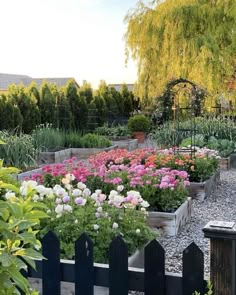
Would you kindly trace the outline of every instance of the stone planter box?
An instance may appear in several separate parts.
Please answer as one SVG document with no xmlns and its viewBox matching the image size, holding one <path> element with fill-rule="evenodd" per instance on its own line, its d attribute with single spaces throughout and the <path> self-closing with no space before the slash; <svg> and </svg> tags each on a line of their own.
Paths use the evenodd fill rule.
<svg viewBox="0 0 236 295">
<path fill-rule="evenodd" d="M 143 247 L 140 251 L 136 251 L 133 255 L 129 257 L 128 262 L 129 267 L 136 267 L 143 268 L 144 266 L 144 249 Z M 74 283 L 65 282 L 61 282 L 61 295 L 74 295 Z M 39 291 L 41 295 L 42 293 L 42 280 L 38 278 L 28 278 L 29 281 L 32 288 Z M 95 286 L 94 287 L 94 295 L 109 295 L 109 289 L 105 287 Z M 102 264 L 103 267 L 108 268 L 108 264 Z M 70 264 L 74 264 L 74 260 L 70 260 L 69 262 Z M 100 264 L 94 263 L 94 265 L 102 265 Z"/>
<path fill-rule="evenodd" d="M 71 149 L 69 148 L 70 149 L 66 149 L 53 152 L 41 152 L 39 156 L 39 164 L 50 164 L 63 162 L 65 160 L 71 158 Z"/>
<path fill-rule="evenodd" d="M 138 140 L 136 139 L 125 139 L 123 140 L 113 141 L 113 144 L 118 146 L 119 149 L 128 149 L 126 150 L 130 151 L 134 150 L 138 148 Z"/>
<path fill-rule="evenodd" d="M 220 182 L 220 171 L 218 170 L 212 177 L 207 180 L 203 182 L 199 183 L 195 182 L 191 182 L 189 187 L 190 195 L 193 199 L 197 199 L 202 201 L 206 198 L 210 196 L 210 195 Z"/>
<path fill-rule="evenodd" d="M 71 148 L 71 157 L 78 157 L 79 161 L 81 159 L 86 159 L 90 157 L 92 155 L 94 155 L 101 152 L 105 151 L 109 151 L 115 149 L 117 149 L 118 146 L 116 145 L 112 145 L 112 146 L 105 148 Z"/>
<path fill-rule="evenodd" d="M 153 228 L 158 230 L 162 235 L 169 236 L 175 236 L 177 235 L 179 230 L 191 219 L 192 207 L 192 200 L 189 196 L 188 198 L 174 213 L 158 212 L 151 211 L 149 212 L 148 213 L 147 221 L 149 226 Z"/>
</svg>

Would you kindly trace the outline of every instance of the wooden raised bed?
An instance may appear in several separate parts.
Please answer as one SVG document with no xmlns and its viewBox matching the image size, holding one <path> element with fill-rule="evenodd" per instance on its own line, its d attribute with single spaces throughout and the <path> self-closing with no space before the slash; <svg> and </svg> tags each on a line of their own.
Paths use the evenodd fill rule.
<svg viewBox="0 0 236 295">
<path fill-rule="evenodd" d="M 207 180 L 203 182 L 199 183 L 195 182 L 191 182 L 189 187 L 190 195 L 193 199 L 197 199 L 202 201 L 206 198 L 210 196 L 210 195 L 220 182 L 220 170 L 216 171 L 214 175 L 213 175 Z"/>
<path fill-rule="evenodd" d="M 181 228 L 191 219 L 192 207 L 192 200 L 189 196 L 188 199 L 173 213 L 160 212 L 156 212 L 152 211 L 148 212 L 147 222 L 150 227 L 158 230 L 162 235 L 171 236 L 176 236 Z"/>
</svg>

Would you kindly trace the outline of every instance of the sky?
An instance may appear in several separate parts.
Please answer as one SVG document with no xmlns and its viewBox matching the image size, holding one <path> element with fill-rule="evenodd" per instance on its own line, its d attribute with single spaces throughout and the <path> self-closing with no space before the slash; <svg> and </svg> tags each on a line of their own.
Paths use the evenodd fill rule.
<svg viewBox="0 0 236 295">
<path fill-rule="evenodd" d="M 79 84 L 84 80 L 90 82 L 95 89 L 101 80 L 105 80 L 108 83 L 134 83 L 137 78 L 137 72 L 135 63 L 131 60 L 125 66 L 125 46 L 124 37 L 126 26 L 123 21 L 125 16 L 129 9 L 134 7 L 137 1 L 135 0 L 0 0 L 0 5 L 1 15 L 0 19 L 1 35 L 0 58 L 0 72 L 2 73 L 27 75 L 35 78 L 52 77 L 74 77 Z"/>
</svg>

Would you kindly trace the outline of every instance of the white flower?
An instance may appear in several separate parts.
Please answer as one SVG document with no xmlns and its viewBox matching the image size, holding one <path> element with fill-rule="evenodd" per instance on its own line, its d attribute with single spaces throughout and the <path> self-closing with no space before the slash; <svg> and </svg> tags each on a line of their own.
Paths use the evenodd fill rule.
<svg viewBox="0 0 236 295">
<path fill-rule="evenodd" d="M 70 183 L 70 180 L 67 178 L 62 178 L 61 183 L 62 181 L 62 184 L 66 185 Z"/>
<path fill-rule="evenodd" d="M 141 206 L 145 208 L 149 207 L 149 203 L 148 202 L 143 200 L 140 204 Z"/>
<path fill-rule="evenodd" d="M 6 193 L 5 196 L 5 197 L 7 200 L 16 198 L 15 193 L 10 191 Z"/>
<path fill-rule="evenodd" d="M 91 197 L 94 201 L 97 201 L 98 199 L 98 194 L 96 192 L 92 194 Z"/>
<path fill-rule="evenodd" d="M 62 201 L 62 199 L 58 198 L 56 198 L 55 202 L 56 204 L 60 204 Z"/>
<path fill-rule="evenodd" d="M 69 204 L 64 204 L 64 209 L 66 212 L 70 212 L 71 214 L 72 210 L 72 206 L 68 205 Z"/>
<path fill-rule="evenodd" d="M 102 190 L 98 189 L 94 191 L 96 192 L 95 193 L 98 195 L 102 193 Z"/>
<path fill-rule="evenodd" d="M 23 182 L 20 188 L 20 193 L 24 196 L 25 196 L 31 191 L 35 189 L 36 189 L 37 185 L 38 185 L 36 181 L 30 180 L 28 181 L 23 181 Z"/>
<path fill-rule="evenodd" d="M 95 224 L 93 226 L 94 230 L 98 231 L 97 230 L 99 229 L 99 225 Z"/>
<path fill-rule="evenodd" d="M 124 197 L 120 195 L 116 195 L 113 200 L 113 202 L 117 204 L 117 205 L 121 204 L 124 200 Z"/>
<path fill-rule="evenodd" d="M 82 192 L 80 189 L 74 189 L 72 192 L 72 196 L 76 197 L 81 196 Z"/>
<path fill-rule="evenodd" d="M 140 210 L 143 212 L 146 212 L 146 210 L 143 206 Z"/>
<path fill-rule="evenodd" d="M 83 196 L 88 197 L 91 195 L 91 191 L 87 188 L 85 188 L 83 192 Z"/>
<path fill-rule="evenodd" d="M 63 213 L 64 207 L 63 205 L 59 204 L 58 204 L 55 209 L 55 212 L 60 215 Z"/>
<path fill-rule="evenodd" d="M 97 210 L 97 212 L 102 213 L 103 209 L 102 207 L 98 207 Z"/>
<path fill-rule="evenodd" d="M 111 190 L 109 195 L 109 199 L 114 199 L 115 196 L 118 195 L 118 192 L 114 190 Z"/>
<path fill-rule="evenodd" d="M 40 199 L 38 195 L 36 194 L 35 194 L 32 199 L 35 203 L 36 202 Z"/>
<path fill-rule="evenodd" d="M 117 229 L 119 227 L 117 223 L 115 221 L 112 226 L 113 229 Z"/>
<path fill-rule="evenodd" d="M 82 190 L 84 190 L 86 187 L 87 186 L 83 183 L 81 182 L 80 181 L 77 185 L 78 188 Z"/>
<path fill-rule="evenodd" d="M 124 187 L 123 185 L 118 185 L 117 188 L 118 193 L 119 192 L 123 191 Z"/>
<path fill-rule="evenodd" d="M 141 230 L 140 232 L 140 229 L 136 229 L 136 234 L 140 234 Z"/>
<path fill-rule="evenodd" d="M 70 180 L 71 181 L 75 180 L 75 176 L 72 174 L 66 174 L 65 177 L 66 178 Z"/>
</svg>

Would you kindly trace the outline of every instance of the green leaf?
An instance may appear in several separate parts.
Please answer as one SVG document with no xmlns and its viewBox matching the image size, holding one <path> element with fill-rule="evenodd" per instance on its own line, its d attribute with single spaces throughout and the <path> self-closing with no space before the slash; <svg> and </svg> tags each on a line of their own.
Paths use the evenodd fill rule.
<svg viewBox="0 0 236 295">
<path fill-rule="evenodd" d="M 49 216 L 45 213 L 41 211 L 37 210 L 33 210 L 35 211 L 32 211 L 28 213 L 25 214 L 25 218 L 29 220 L 35 220 L 39 219 L 48 218 Z"/>
<path fill-rule="evenodd" d="M 8 202 L 8 205 L 11 211 L 12 215 L 16 218 L 21 218 L 23 214 L 23 210 L 21 205 L 17 203 L 14 203 Z"/>
<path fill-rule="evenodd" d="M 30 248 L 26 248 L 24 252 L 25 252 L 23 256 L 25 258 L 33 259 L 35 260 L 39 260 L 43 259 L 43 256 L 38 252 Z"/>
<path fill-rule="evenodd" d="M 25 279 L 18 269 L 17 269 L 15 265 L 13 265 L 6 269 L 6 270 L 9 274 L 11 277 L 11 278 L 19 288 L 27 294 L 29 294 L 29 284 L 27 280 L 28 279 Z"/>
<path fill-rule="evenodd" d="M 0 256 L 0 263 L 1 263 L 3 267 L 8 267 L 14 263 L 14 260 L 12 256 L 7 254 L 8 253 L 3 252 Z"/>
<path fill-rule="evenodd" d="M 4 222 L 5 221 L 0 220 L 0 230 L 2 231 L 4 229 L 8 229 L 9 226 L 8 223 Z"/>
</svg>

